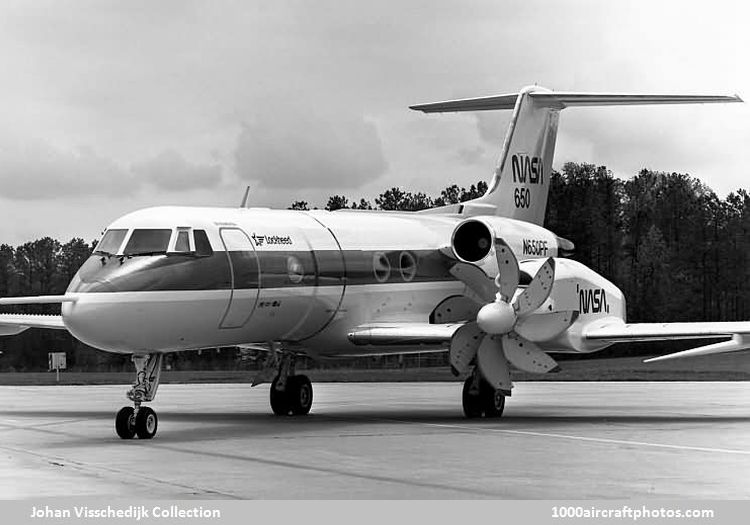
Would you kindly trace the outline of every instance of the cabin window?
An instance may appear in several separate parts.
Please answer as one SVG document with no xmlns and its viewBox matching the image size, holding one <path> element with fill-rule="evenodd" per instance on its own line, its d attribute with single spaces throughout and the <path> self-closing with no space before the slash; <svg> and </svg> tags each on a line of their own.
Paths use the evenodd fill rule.
<svg viewBox="0 0 750 525">
<path fill-rule="evenodd" d="M 291 282 L 295 284 L 299 284 L 304 278 L 304 268 L 302 264 L 298 258 L 294 256 L 287 256 L 287 266 L 288 276 Z"/>
<path fill-rule="evenodd" d="M 373 257 L 373 268 L 375 277 L 378 282 L 384 282 L 388 280 L 390 276 L 391 270 L 391 266 L 389 261 L 385 253 L 381 252 L 376 252 Z"/>
<path fill-rule="evenodd" d="M 196 255 L 201 256 L 209 256 L 213 254 L 213 251 L 207 235 L 206 231 L 202 230 L 194 230 L 195 250 Z"/>
<path fill-rule="evenodd" d="M 128 230 L 126 229 L 109 229 L 105 234 L 101 240 L 97 245 L 94 253 L 101 254 L 109 254 L 113 255 L 118 253 Z"/>
<path fill-rule="evenodd" d="M 409 282 L 413 280 L 416 274 L 417 268 L 417 263 L 414 255 L 410 252 L 401 252 L 399 260 L 400 272 L 402 277 L 404 281 Z"/>
<path fill-rule="evenodd" d="M 136 229 L 132 233 L 123 253 L 126 255 L 145 255 L 166 254 L 172 234 L 172 229 Z"/>
</svg>

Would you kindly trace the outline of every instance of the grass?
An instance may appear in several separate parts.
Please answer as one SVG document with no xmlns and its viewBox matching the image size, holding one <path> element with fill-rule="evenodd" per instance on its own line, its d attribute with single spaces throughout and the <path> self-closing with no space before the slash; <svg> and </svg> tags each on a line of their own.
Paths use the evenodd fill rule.
<svg viewBox="0 0 750 525">
<path fill-rule="evenodd" d="M 750 380 L 750 354 L 744 352 L 645 364 L 642 357 L 608 358 L 594 358 L 565 361 L 561 362 L 562 371 L 554 374 L 541 375 L 516 372 L 512 375 L 516 381 L 744 381 Z M 458 381 L 446 366 L 423 368 L 385 369 L 330 369 L 314 368 L 297 372 L 307 374 L 313 382 L 409 382 L 432 381 Z M 163 371 L 161 383 L 250 383 L 255 375 L 254 371 Z M 59 384 L 73 385 L 120 384 L 133 383 L 134 373 L 80 372 L 61 371 Z M 27 373 L 0 373 L 0 385 L 56 385 L 55 373 L 31 372 Z"/>
</svg>

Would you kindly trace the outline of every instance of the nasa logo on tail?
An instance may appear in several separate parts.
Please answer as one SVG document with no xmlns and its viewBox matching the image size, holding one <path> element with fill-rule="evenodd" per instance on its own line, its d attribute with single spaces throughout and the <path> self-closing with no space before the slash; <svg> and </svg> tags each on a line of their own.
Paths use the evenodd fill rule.
<svg viewBox="0 0 750 525">
<path fill-rule="evenodd" d="M 519 182 L 523 184 L 544 184 L 544 176 L 542 159 L 537 156 L 532 156 L 525 154 L 513 154 L 511 158 L 511 163 L 514 182 Z"/>
</svg>

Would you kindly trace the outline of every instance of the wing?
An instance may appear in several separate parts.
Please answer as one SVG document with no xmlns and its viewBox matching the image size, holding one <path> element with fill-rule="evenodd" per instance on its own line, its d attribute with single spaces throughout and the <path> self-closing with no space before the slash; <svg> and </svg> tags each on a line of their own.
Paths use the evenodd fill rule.
<svg viewBox="0 0 750 525">
<path fill-rule="evenodd" d="M 615 321 L 609 321 L 601 324 L 593 324 L 586 328 L 583 335 L 586 340 L 608 343 L 713 338 L 728 338 L 729 340 L 717 343 L 645 360 L 648 362 L 745 350 L 750 349 L 750 322 L 708 322 L 686 323 L 649 323 L 631 324 Z"/>
<path fill-rule="evenodd" d="M 15 335 L 31 328 L 57 329 L 64 330 L 66 328 L 60 315 L 4 314 L 0 314 L 0 336 Z M 12 297 L 0 298 L 0 306 L 11 305 L 48 304 L 58 304 L 68 302 L 75 302 L 78 296 L 72 295 L 56 296 Z"/>
<path fill-rule="evenodd" d="M 364 345 L 387 346 L 441 345 L 450 343 L 451 337 L 464 323 L 437 324 L 423 323 L 394 323 L 375 323 L 360 325 L 348 333 L 348 340 L 357 345 Z"/>
<path fill-rule="evenodd" d="M 59 329 L 63 330 L 66 329 L 61 316 L 57 315 L 39 315 L 17 314 L 0 314 L 0 336 L 7 335 L 15 335 L 31 328 Z"/>
</svg>

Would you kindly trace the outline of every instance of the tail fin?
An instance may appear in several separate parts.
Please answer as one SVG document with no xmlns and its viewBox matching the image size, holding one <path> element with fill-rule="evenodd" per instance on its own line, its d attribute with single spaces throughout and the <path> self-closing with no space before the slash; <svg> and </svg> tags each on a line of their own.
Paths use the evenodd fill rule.
<svg viewBox="0 0 750 525">
<path fill-rule="evenodd" d="M 588 106 L 736 102 L 743 101 L 737 96 L 655 95 L 604 94 L 555 92 L 536 86 L 528 86 L 518 93 L 417 105 L 409 108 L 429 113 L 514 109 L 493 180 L 484 196 L 447 209 L 424 210 L 428 212 L 456 212 L 467 216 L 480 215 L 499 215 L 542 225 L 545 214 L 560 111 L 568 106 Z"/>
</svg>

